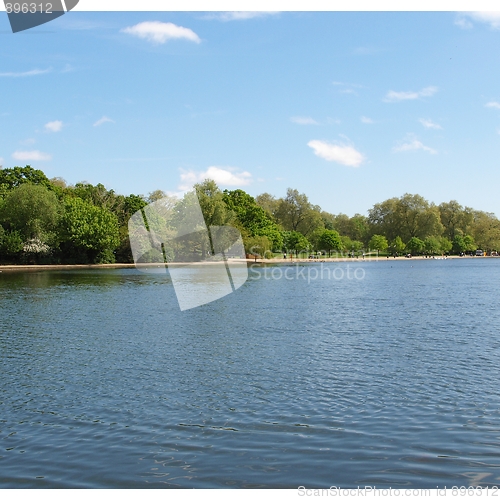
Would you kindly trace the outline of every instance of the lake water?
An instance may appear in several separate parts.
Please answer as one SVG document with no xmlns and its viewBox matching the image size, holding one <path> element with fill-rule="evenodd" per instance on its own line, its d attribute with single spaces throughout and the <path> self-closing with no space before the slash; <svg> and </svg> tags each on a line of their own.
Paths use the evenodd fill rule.
<svg viewBox="0 0 500 500">
<path fill-rule="evenodd" d="M 181 313 L 168 276 L 142 274 L 134 269 L 0 273 L 0 483 L 1 487 L 102 487 L 129 488 L 166 487 L 354 487 L 368 485 L 380 487 L 492 486 L 500 483 L 500 259 L 472 259 L 383 261 L 350 263 L 352 273 L 359 267 L 357 278 L 347 279 L 347 263 L 326 265 L 344 279 L 307 279 L 307 271 L 318 264 L 305 265 L 306 275 L 290 266 L 289 279 L 256 279 L 257 273 L 230 296 Z"/>
</svg>

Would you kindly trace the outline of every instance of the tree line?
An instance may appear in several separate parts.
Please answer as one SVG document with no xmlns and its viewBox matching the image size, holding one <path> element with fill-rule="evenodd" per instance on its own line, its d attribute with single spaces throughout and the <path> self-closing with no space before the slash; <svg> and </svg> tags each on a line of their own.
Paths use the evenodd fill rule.
<svg viewBox="0 0 500 500">
<path fill-rule="evenodd" d="M 332 214 L 311 203 L 306 195 L 290 187 L 284 197 L 278 198 L 266 193 L 253 197 L 241 189 L 223 191 L 210 179 L 194 186 L 207 226 L 234 226 L 241 232 L 247 253 L 270 256 L 277 252 L 295 253 L 310 252 L 355 254 L 374 250 L 389 254 L 409 253 L 430 255 L 473 252 L 479 248 L 485 251 L 500 250 L 500 222 L 494 214 L 462 206 L 455 200 L 437 205 L 416 194 L 407 194 L 378 203 L 364 215 Z M 107 189 L 101 184 L 93 185 L 85 182 L 69 185 L 61 178 L 49 178 L 41 171 L 27 166 L 0 170 L 0 261 L 4 263 L 59 263 L 63 264 L 133 262 L 128 233 L 128 222 L 132 215 L 149 204 L 159 200 L 172 207 L 182 202 L 158 190 L 146 196 L 133 194 L 125 196 Z"/>
</svg>

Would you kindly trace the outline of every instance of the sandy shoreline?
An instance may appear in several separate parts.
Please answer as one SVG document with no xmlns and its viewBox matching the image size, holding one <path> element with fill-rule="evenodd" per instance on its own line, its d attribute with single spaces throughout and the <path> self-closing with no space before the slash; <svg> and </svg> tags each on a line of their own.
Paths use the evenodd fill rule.
<svg viewBox="0 0 500 500">
<path fill-rule="evenodd" d="M 305 263 L 313 264 L 335 262 L 357 263 L 364 262 L 391 262 L 397 260 L 413 261 L 414 260 L 424 260 L 428 261 L 437 260 L 466 259 L 470 259 L 499 258 L 489 256 L 477 257 L 463 256 L 465 257 L 455 256 L 449 256 L 443 259 L 443 257 L 427 258 L 421 256 L 409 258 L 403 257 L 392 257 L 388 258 L 384 257 L 374 258 L 341 258 L 303 259 L 284 259 L 280 258 L 272 259 L 239 259 L 237 260 L 245 261 L 249 264 L 263 264 L 288 265 L 298 263 L 304 264 Z M 135 264 L 127 263 L 117 263 L 113 264 L 98 264 L 76 265 L 0 265 L 0 272 L 5 271 L 33 271 L 56 270 L 74 270 L 97 269 L 132 269 L 136 267 Z M 186 265 L 180 263 L 176 265 Z"/>
</svg>

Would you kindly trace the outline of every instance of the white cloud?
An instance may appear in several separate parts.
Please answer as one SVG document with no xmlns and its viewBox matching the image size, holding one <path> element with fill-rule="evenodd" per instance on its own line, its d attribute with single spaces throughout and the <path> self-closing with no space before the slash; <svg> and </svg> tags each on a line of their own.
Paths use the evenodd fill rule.
<svg viewBox="0 0 500 500">
<path fill-rule="evenodd" d="M 454 23 L 462 28 L 468 29 L 473 26 L 467 18 L 469 18 L 474 21 L 489 24 L 491 28 L 496 29 L 500 29 L 500 11 L 477 11 L 473 12 L 464 12 L 460 13 L 460 17 Z"/>
<path fill-rule="evenodd" d="M 454 24 L 458 26 L 462 29 L 471 29 L 473 26 L 473 24 L 464 17 L 459 17 L 455 19 Z"/>
<path fill-rule="evenodd" d="M 426 128 L 435 129 L 442 129 L 442 127 L 438 124 L 429 119 L 419 119 L 420 123 Z"/>
<path fill-rule="evenodd" d="M 229 11 L 215 14 L 210 14 L 204 17 L 207 19 L 216 19 L 222 21 L 234 21 L 265 17 L 266 16 L 275 15 L 281 13 L 278 11 L 256 11 L 252 12 L 246 11 Z"/>
<path fill-rule="evenodd" d="M 15 160 L 26 161 L 47 161 L 52 159 L 51 155 L 41 152 L 37 150 L 31 151 L 17 151 L 12 154 L 12 156 Z"/>
<path fill-rule="evenodd" d="M 58 120 L 50 122 L 49 122 L 44 125 L 45 130 L 49 132 L 60 132 L 63 126 L 63 122 Z"/>
<path fill-rule="evenodd" d="M 408 135 L 406 141 L 400 145 L 393 148 L 393 152 L 401 152 L 417 150 L 422 150 L 427 152 L 431 154 L 437 154 L 437 151 L 425 145 L 414 136 L 412 135 Z"/>
<path fill-rule="evenodd" d="M 181 183 L 179 186 L 179 190 L 184 191 L 188 190 L 196 183 L 204 181 L 206 179 L 213 179 L 218 185 L 225 186 L 246 186 L 252 182 L 252 174 L 246 171 L 240 172 L 236 169 L 232 167 L 223 167 L 211 166 L 205 171 L 198 172 L 193 170 L 185 170 L 181 169 Z"/>
<path fill-rule="evenodd" d="M 373 120 L 367 117 L 363 116 L 362 115 L 360 119 L 362 123 L 367 124 L 373 124 L 374 122 Z"/>
<path fill-rule="evenodd" d="M 146 22 L 142 22 L 136 25 L 122 29 L 122 32 L 144 39 L 155 44 L 163 44 L 170 40 L 183 39 L 191 41 L 199 44 L 201 41 L 197 34 L 190 29 L 179 26 L 172 23 L 165 23 L 157 21 L 148 21 Z"/>
<path fill-rule="evenodd" d="M 314 154 L 328 161 L 332 161 L 346 166 L 357 167 L 365 160 L 365 157 L 352 146 L 341 144 L 332 144 L 325 141 L 317 140 L 312 140 L 307 143 L 307 145 L 314 150 Z"/>
<path fill-rule="evenodd" d="M 488 102 L 485 106 L 486 107 L 497 109 L 500 109 L 500 104 L 499 102 L 491 101 L 492 102 Z"/>
<path fill-rule="evenodd" d="M 103 116 L 103 117 L 96 121 L 93 125 L 95 127 L 97 127 L 103 124 L 108 122 L 111 123 L 115 123 L 114 120 L 111 119 L 106 116 Z"/>
<path fill-rule="evenodd" d="M 4 160 L 1 156 L 0 159 L 0 166 L 3 166 Z"/>
<path fill-rule="evenodd" d="M 52 71 L 52 68 L 48 68 L 44 70 L 36 69 L 24 72 L 10 72 L 0 73 L 0 77 L 13 77 L 15 78 L 20 77 L 24 77 L 35 76 L 48 73 Z"/>
<path fill-rule="evenodd" d="M 310 117 L 306 117 L 296 116 L 295 117 L 291 117 L 290 120 L 294 123 L 302 125 L 317 125 L 318 123 L 317 121 Z"/>
<path fill-rule="evenodd" d="M 397 92 L 392 90 L 387 93 L 384 99 L 385 102 L 397 102 L 405 100 L 413 100 L 418 99 L 422 97 L 429 97 L 435 94 L 438 90 L 438 88 L 434 86 L 430 86 L 417 91 L 403 91 Z"/>
</svg>

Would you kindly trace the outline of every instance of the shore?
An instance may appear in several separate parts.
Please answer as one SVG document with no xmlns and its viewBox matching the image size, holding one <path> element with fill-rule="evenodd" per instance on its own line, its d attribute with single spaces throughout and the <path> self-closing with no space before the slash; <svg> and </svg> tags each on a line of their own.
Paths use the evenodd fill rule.
<svg viewBox="0 0 500 500">
<path fill-rule="evenodd" d="M 462 259 L 470 259 L 499 258 L 490 256 L 477 257 L 467 256 L 462 257 L 458 256 L 436 257 L 426 258 L 423 256 L 418 256 L 407 258 L 403 256 L 397 257 L 369 257 L 361 258 L 338 257 L 315 259 L 311 259 L 289 258 L 285 259 L 281 258 L 269 259 L 236 259 L 239 261 L 244 261 L 250 264 L 263 264 L 286 265 L 298 263 L 308 263 L 313 264 L 317 263 L 340 262 L 386 262 L 398 260 L 439 260 Z M 55 270 L 74 270 L 97 269 L 132 269 L 136 267 L 134 263 L 116 263 L 114 264 L 105 264 L 55 265 L 0 265 L 0 272 L 4 271 L 8 272 L 13 271 L 32 271 Z M 171 263 L 174 265 L 186 265 L 179 263 Z"/>
</svg>

